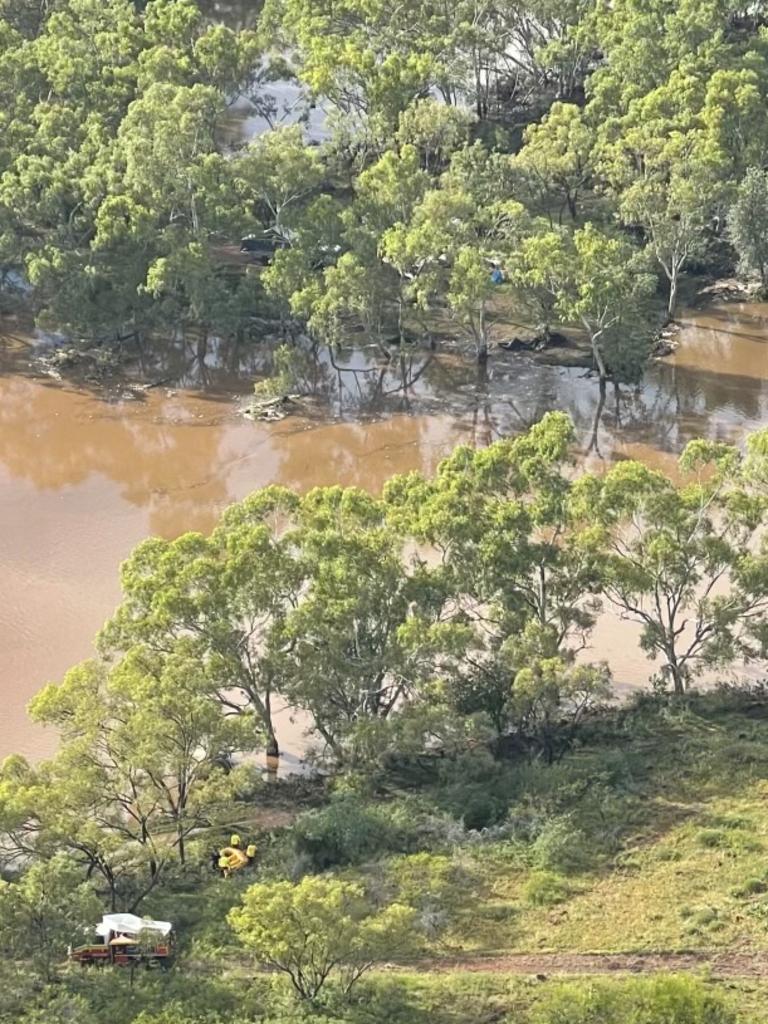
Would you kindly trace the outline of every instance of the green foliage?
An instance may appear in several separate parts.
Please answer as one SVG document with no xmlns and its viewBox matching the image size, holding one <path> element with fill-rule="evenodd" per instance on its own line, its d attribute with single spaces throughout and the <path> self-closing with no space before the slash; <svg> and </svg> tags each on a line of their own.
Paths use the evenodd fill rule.
<svg viewBox="0 0 768 1024">
<path fill-rule="evenodd" d="M 768 174 L 756 168 L 750 168 L 738 188 L 735 201 L 729 212 L 728 225 L 730 239 L 740 258 L 740 271 L 745 274 L 755 272 L 759 274 L 761 284 L 764 290 L 768 281 L 768 232 L 765 220 L 768 207 Z"/>
<path fill-rule="evenodd" d="M 48 861 L 42 860 L 31 865 L 20 878 L 10 882 L 0 882 L 0 945 L 4 958 L 23 961 L 32 966 L 48 981 L 55 976 L 56 967 L 67 945 L 78 945 L 100 915 L 100 902 L 91 884 L 85 882 L 78 864 L 65 853 L 60 853 Z"/>
<path fill-rule="evenodd" d="M 592 175 L 591 160 L 595 143 L 594 134 L 579 108 L 575 104 L 554 103 L 540 123 L 529 127 L 526 133 L 525 143 L 516 161 L 516 166 L 523 170 L 528 179 L 528 187 L 532 192 L 541 212 L 547 212 L 551 206 L 558 205 L 558 222 L 562 221 L 563 212 L 566 207 L 572 219 L 576 221 L 581 193 L 588 188 Z"/>
<path fill-rule="evenodd" d="M 698 474 L 688 484 L 676 486 L 666 477 L 638 463 L 622 462 L 601 479 L 585 477 L 578 483 L 576 500 L 594 525 L 592 536 L 599 547 L 605 544 L 605 593 L 622 611 L 642 625 L 641 644 L 650 657 L 664 657 L 663 671 L 678 694 L 684 692 L 696 663 L 727 663 L 737 656 L 752 657 L 761 649 L 761 632 L 766 608 L 763 587 L 764 555 L 749 550 L 762 516 L 763 496 L 745 490 L 739 454 L 727 446 L 693 442 L 680 460 L 684 470 Z M 691 632 L 680 626 L 684 619 L 693 624 Z M 714 590 L 719 580 L 726 593 Z"/>
<path fill-rule="evenodd" d="M 4 54 L 15 72 L 19 116 L 26 126 L 16 139 L 9 133 L 0 167 L 0 219 L 3 236 L 15 241 L 5 254 L 6 266 L 22 271 L 34 287 L 35 306 L 47 320 L 90 336 L 108 336 L 171 316 L 232 329 L 249 299 L 245 282 L 228 278 L 212 254 L 215 240 L 249 223 L 235 187 L 231 165 L 218 151 L 216 125 L 230 94 L 242 88 L 259 56 L 252 33 L 207 26 L 195 2 L 169 4 L 156 0 L 141 14 L 129 0 L 111 0 L 102 4 L 70 0 L 64 3 L 38 5 L 40 18 L 29 41 L 6 36 Z"/>
<path fill-rule="evenodd" d="M 357 864 L 376 859 L 388 853 L 396 853 L 416 849 L 419 843 L 419 825 L 405 809 L 383 805 L 364 804 L 354 797 L 342 797 L 333 801 L 328 807 L 306 813 L 300 816 L 293 828 L 294 848 L 301 864 L 320 872 L 335 866 Z"/>
<path fill-rule="evenodd" d="M 271 0 L 254 14 L 255 29 L 223 25 L 196 1 L 3 3 L 0 7 L 0 62 L 4 94 L 0 156 L 0 268 L 20 272 L 33 288 L 30 299 L 43 322 L 99 339 L 187 321 L 219 333 L 238 334 L 255 311 L 303 320 L 315 338 L 335 345 L 360 325 L 377 342 L 435 333 L 444 309 L 482 360 L 487 356 L 495 318 L 519 297 L 525 309 L 533 308 L 545 338 L 554 320 L 576 320 L 587 332 L 600 375 L 634 382 L 648 360 L 647 300 L 651 279 L 615 230 L 617 222 L 631 229 L 669 280 L 668 313 L 675 311 L 680 275 L 721 241 L 725 210 L 731 208 L 729 231 L 745 267 L 760 272 L 758 172 L 768 152 L 768 122 L 764 103 L 768 66 L 759 20 L 723 0 L 696 12 L 688 0 L 644 8 L 635 1 L 605 8 L 582 0 L 556 5 L 544 0 L 513 6 L 466 0 L 441 8 L 416 0 L 404 4 Z M 220 244 L 265 228 L 285 243 L 263 274 L 223 263 Z M 246 95 L 271 128 L 233 151 L 225 127 L 228 105 Z M 285 125 L 268 83 L 295 75 L 301 89 L 291 123 Z M 312 104 L 329 104 L 327 146 L 310 145 L 302 125 Z M 490 284 L 491 264 L 504 265 L 520 294 Z M 547 237 L 568 209 L 574 237 Z M 533 238 L 521 248 L 523 226 Z"/>
<path fill-rule="evenodd" d="M 570 895 L 570 889 L 566 880 L 559 875 L 549 871 L 535 871 L 530 874 L 522 890 L 523 898 L 529 903 L 535 906 L 552 906 L 563 902 Z"/>
<path fill-rule="evenodd" d="M 400 146 L 413 145 L 420 152 L 425 169 L 433 173 L 437 172 L 445 166 L 452 153 L 459 149 L 467 141 L 471 119 L 467 113 L 457 108 L 443 104 L 431 99 L 420 99 L 400 113 L 397 139 Z"/>
<path fill-rule="evenodd" d="M 612 982 L 594 982 L 587 986 L 576 983 L 565 984 L 546 994 L 536 1007 L 532 1016 L 532 1024 L 591 1024 L 598 1021 L 602 1024 L 622 1024 L 630 1020 L 643 1024 L 664 1020 L 670 1024 L 732 1024 L 737 1019 L 724 998 L 710 991 L 706 983 L 691 977 L 664 976 L 652 979 L 635 979 L 619 984 Z"/>
<path fill-rule="evenodd" d="M 288 882 L 254 885 L 245 892 L 242 905 L 229 914 L 231 924 L 244 943 L 260 961 L 287 975 L 300 999 L 315 1001 L 331 975 L 347 997 L 363 975 L 383 959 L 406 953 L 417 945 L 414 911 L 396 902 L 378 911 L 368 900 L 362 887 L 354 883 L 321 877 L 307 878 L 296 884 Z"/>
<path fill-rule="evenodd" d="M 603 852 L 591 845 L 588 838 L 573 822 L 569 817 L 555 817 L 548 821 L 541 830 L 532 845 L 532 855 L 535 865 L 544 871 L 571 874 L 586 872 L 592 870 L 599 864 Z"/>
<path fill-rule="evenodd" d="M 509 800 L 486 780 L 481 782 L 459 782 L 452 785 L 445 785 L 440 794 L 440 806 L 462 822 L 465 828 L 472 831 L 485 829 L 498 823 L 503 820 Z"/>
<path fill-rule="evenodd" d="M 184 863 L 187 840 L 196 830 L 211 823 L 231 801 L 248 769 L 229 771 L 229 758 L 250 743 L 253 731 L 246 717 L 223 716 L 211 698 L 208 682 L 198 670 L 190 645 L 182 641 L 168 657 L 138 647 L 112 668 L 91 661 L 71 670 L 59 686 L 50 686 L 35 698 L 31 709 L 35 720 L 60 727 L 64 742 L 58 757 L 43 767 L 40 782 L 51 805 L 47 828 L 70 830 L 69 843 L 77 850 L 87 849 L 93 869 L 103 874 L 115 898 L 116 864 L 132 862 L 136 876 L 147 870 L 150 890 L 172 856 Z"/>
</svg>

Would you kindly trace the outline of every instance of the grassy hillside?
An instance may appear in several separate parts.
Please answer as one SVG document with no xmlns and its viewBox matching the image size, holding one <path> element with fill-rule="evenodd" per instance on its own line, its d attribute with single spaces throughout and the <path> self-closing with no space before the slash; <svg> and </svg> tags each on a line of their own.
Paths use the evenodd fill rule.
<svg viewBox="0 0 768 1024">
<path fill-rule="evenodd" d="M 182 944 L 177 962 L 170 974 L 66 971 L 66 988 L 53 990 L 66 1020 L 91 1020 L 108 1013 L 113 1024 L 206 1024 L 226 1019 L 284 1024 L 380 1024 L 625 1024 L 689 1024 L 760 1024 L 768 1019 L 768 693 L 721 691 L 674 703 L 648 698 L 591 719 L 563 759 L 549 765 L 511 757 L 496 761 L 483 754 L 388 764 L 378 774 L 347 778 L 324 787 L 299 780 L 243 796 L 241 832 L 252 837 L 260 826 L 258 867 L 225 880 L 211 874 L 205 851 L 216 838 L 208 835 L 185 869 L 146 902 L 146 913 L 175 921 Z M 382 907 L 395 899 L 418 909 L 422 947 L 366 976 L 348 1002 L 330 985 L 319 1008 L 302 1008 L 292 999 L 286 978 L 263 970 L 234 935 L 226 917 L 254 881 L 294 880 L 314 873 L 359 881 Z M 19 978 L 14 983 L 22 1003 L 35 995 Z"/>
</svg>

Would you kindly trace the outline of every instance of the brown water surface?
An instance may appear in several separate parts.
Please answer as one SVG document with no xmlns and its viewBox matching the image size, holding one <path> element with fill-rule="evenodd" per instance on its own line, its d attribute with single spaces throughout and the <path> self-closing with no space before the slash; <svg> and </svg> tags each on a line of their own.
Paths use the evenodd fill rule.
<svg viewBox="0 0 768 1024">
<path fill-rule="evenodd" d="M 119 598 L 117 567 L 138 541 L 152 533 L 171 538 L 186 530 L 209 530 L 221 509 L 261 485 L 277 482 L 304 490 L 324 483 L 354 484 L 376 492 L 391 474 L 416 468 L 428 471 L 460 441 L 481 444 L 523 429 L 550 409 L 561 408 L 573 415 L 586 463 L 597 467 L 613 459 L 633 457 L 669 470 L 685 442 L 697 436 L 738 440 L 745 431 L 768 423 L 768 306 L 721 307 L 687 317 L 678 354 L 649 368 L 643 387 L 609 394 L 601 411 L 597 384 L 580 370 L 536 365 L 523 355 L 495 354 L 485 375 L 451 357 L 437 358 L 426 366 L 424 353 L 414 353 L 407 375 L 416 382 L 403 392 L 401 367 L 382 368 L 365 352 L 341 356 L 336 364 L 356 369 L 338 371 L 321 359 L 312 372 L 318 401 L 310 416 L 267 425 L 244 420 L 238 410 L 239 397 L 252 380 L 253 351 L 231 352 L 217 342 L 184 362 L 170 344 L 155 370 L 193 388 L 169 392 L 160 387 L 137 400 L 120 387 L 107 392 L 33 378 L 20 372 L 18 354 L 27 338 L 0 339 L 0 757 L 15 750 L 36 758 L 53 750 L 55 737 L 31 726 L 24 714 L 25 703 L 44 684 L 90 653 L 90 641 Z M 636 647 L 636 628 L 607 615 L 596 629 L 590 657 L 608 659 L 621 686 L 645 684 L 652 667 Z M 298 729 L 286 723 L 281 731 L 289 749 L 299 748 Z"/>
</svg>

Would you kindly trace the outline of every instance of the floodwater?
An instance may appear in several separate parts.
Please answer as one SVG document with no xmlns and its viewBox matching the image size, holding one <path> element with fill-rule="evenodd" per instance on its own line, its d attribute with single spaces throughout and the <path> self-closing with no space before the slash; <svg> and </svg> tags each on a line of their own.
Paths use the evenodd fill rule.
<svg viewBox="0 0 768 1024">
<path fill-rule="evenodd" d="M 299 415 L 270 425 L 244 420 L 238 408 L 263 360 L 256 345 L 232 350 L 222 343 L 179 340 L 142 371 L 146 377 L 171 381 L 143 394 L 118 384 L 111 388 L 80 386 L 28 375 L 20 358 L 26 343 L 11 330 L 0 343 L 0 757 L 15 751 L 37 759 L 52 751 L 56 738 L 30 725 L 24 705 L 39 688 L 91 653 L 91 639 L 119 600 L 118 566 L 136 543 L 151 533 L 171 538 L 187 530 L 209 530 L 222 508 L 264 484 L 279 482 L 301 490 L 334 482 L 375 491 L 394 473 L 418 468 L 428 473 L 460 441 L 484 446 L 495 438 L 520 431 L 551 409 L 564 409 L 575 419 L 585 463 L 593 467 L 631 456 L 668 470 L 686 441 L 696 436 L 732 440 L 768 422 L 768 305 L 718 306 L 687 318 L 676 356 L 650 367 L 643 387 L 609 394 L 601 411 L 597 384 L 580 370 L 537 365 L 524 355 L 500 352 L 492 357 L 485 376 L 454 358 L 418 353 L 385 369 L 369 351 L 309 363 L 302 387 L 316 396 Z M 621 687 L 644 685 L 653 667 L 637 648 L 635 628 L 606 615 L 595 632 L 589 658 L 607 658 Z M 300 750 L 300 726 L 289 723 L 287 711 L 279 729 L 288 750 Z"/>
</svg>

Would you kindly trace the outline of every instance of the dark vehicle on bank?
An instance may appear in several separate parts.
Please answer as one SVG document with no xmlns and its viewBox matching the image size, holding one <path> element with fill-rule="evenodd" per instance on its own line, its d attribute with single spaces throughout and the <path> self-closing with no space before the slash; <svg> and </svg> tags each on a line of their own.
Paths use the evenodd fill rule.
<svg viewBox="0 0 768 1024">
<path fill-rule="evenodd" d="M 249 255 L 252 261 L 263 266 L 270 265 L 275 254 L 278 250 L 291 247 L 290 239 L 266 231 L 259 234 L 254 234 L 243 237 L 240 243 L 240 253 Z M 311 262 L 312 270 L 321 270 L 335 264 L 343 248 L 337 244 L 320 244 L 317 249 Z"/>
<path fill-rule="evenodd" d="M 240 252 L 251 256 L 253 262 L 266 266 L 270 264 L 276 251 L 288 247 L 288 242 L 281 238 L 264 233 L 257 235 L 249 235 L 241 239 Z"/>
</svg>

